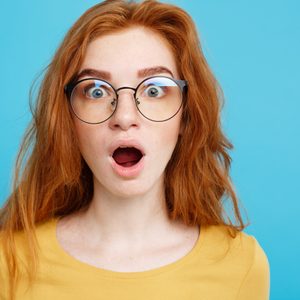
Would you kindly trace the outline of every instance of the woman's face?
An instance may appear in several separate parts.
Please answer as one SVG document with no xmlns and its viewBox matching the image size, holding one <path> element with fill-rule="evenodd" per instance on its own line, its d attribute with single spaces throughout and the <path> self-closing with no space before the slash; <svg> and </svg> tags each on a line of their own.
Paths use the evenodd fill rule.
<svg viewBox="0 0 300 300">
<path fill-rule="evenodd" d="M 119 96 L 117 109 L 110 119 L 100 124 L 86 124 L 74 116 L 74 122 L 80 145 L 79 146 L 83 157 L 92 171 L 94 176 L 95 191 L 121 197 L 129 197 L 143 195 L 154 189 L 163 187 L 165 168 L 171 156 L 177 141 L 180 129 L 181 111 L 167 122 L 154 122 L 147 119 L 140 114 L 136 107 L 132 89 L 123 89 L 118 92 Z M 115 89 L 126 86 L 135 88 L 143 79 L 156 75 L 172 77 L 179 79 L 174 57 L 165 40 L 159 35 L 147 29 L 140 27 L 133 27 L 128 29 L 100 37 L 92 41 L 89 45 L 79 73 L 86 69 L 97 70 L 108 74 L 97 74 L 85 71 L 80 79 L 95 77 L 106 80 L 112 84 Z M 141 70 L 157 67 L 167 68 L 146 71 Z"/>
</svg>

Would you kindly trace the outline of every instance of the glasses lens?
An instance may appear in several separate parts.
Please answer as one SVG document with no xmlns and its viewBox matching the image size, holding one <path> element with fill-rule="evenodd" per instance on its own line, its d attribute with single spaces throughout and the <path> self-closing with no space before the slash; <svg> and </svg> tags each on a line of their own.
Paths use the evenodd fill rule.
<svg viewBox="0 0 300 300">
<path fill-rule="evenodd" d="M 78 83 L 74 88 L 71 95 L 70 100 L 73 111 L 78 118 L 86 122 L 91 123 L 99 123 L 104 121 L 108 119 L 114 112 L 116 108 L 116 95 L 114 89 L 107 83 L 103 81 L 99 80 L 90 79 L 86 79 Z"/>
<path fill-rule="evenodd" d="M 174 116 L 179 110 L 181 106 L 182 102 L 182 95 L 180 87 L 172 79 L 164 77 L 153 77 L 155 78 L 150 78 L 144 81 L 139 87 L 136 94 L 137 101 L 137 105 L 140 112 L 147 118 L 151 120 L 158 121 L 163 121 L 168 119 Z"/>
</svg>

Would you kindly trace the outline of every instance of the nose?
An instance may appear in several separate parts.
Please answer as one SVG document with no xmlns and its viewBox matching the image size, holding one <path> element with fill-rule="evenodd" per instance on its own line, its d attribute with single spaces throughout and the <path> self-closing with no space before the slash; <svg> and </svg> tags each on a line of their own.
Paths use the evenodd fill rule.
<svg viewBox="0 0 300 300">
<path fill-rule="evenodd" d="M 129 88 L 123 89 L 122 88 L 118 90 L 118 102 L 116 110 L 113 115 L 109 120 L 109 124 L 110 128 L 115 129 L 120 129 L 126 131 L 132 127 L 138 127 L 139 123 L 139 115 L 138 111 L 136 107 L 134 95 L 134 90 Z"/>
</svg>

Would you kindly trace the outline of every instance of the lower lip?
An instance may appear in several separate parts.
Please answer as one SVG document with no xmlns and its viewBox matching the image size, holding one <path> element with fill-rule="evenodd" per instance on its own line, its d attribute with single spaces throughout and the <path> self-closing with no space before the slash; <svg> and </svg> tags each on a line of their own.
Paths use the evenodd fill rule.
<svg viewBox="0 0 300 300">
<path fill-rule="evenodd" d="M 124 167 L 116 163 L 116 161 L 111 157 L 110 156 L 112 167 L 113 169 L 118 176 L 125 178 L 132 178 L 136 177 L 140 174 L 144 167 L 144 155 L 139 161 L 139 162 L 134 165 L 130 167 Z"/>
</svg>

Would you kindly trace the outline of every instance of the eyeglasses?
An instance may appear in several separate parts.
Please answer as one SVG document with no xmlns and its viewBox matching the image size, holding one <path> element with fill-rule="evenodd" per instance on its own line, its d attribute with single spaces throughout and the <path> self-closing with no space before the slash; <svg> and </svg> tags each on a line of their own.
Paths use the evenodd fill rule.
<svg viewBox="0 0 300 300">
<path fill-rule="evenodd" d="M 156 122 L 161 122 L 169 120 L 177 114 L 182 106 L 184 93 L 187 88 L 187 81 L 183 80 L 179 80 L 164 76 L 155 76 L 144 79 L 136 88 L 126 86 L 115 89 L 109 82 L 95 78 L 87 78 L 65 85 L 65 93 L 71 105 L 72 110 L 77 118 L 86 123 L 93 124 L 98 124 L 106 121 L 113 115 L 117 108 L 118 104 L 118 91 L 125 89 L 130 89 L 134 91 L 134 97 L 136 106 L 139 112 L 147 119 Z"/>
</svg>

